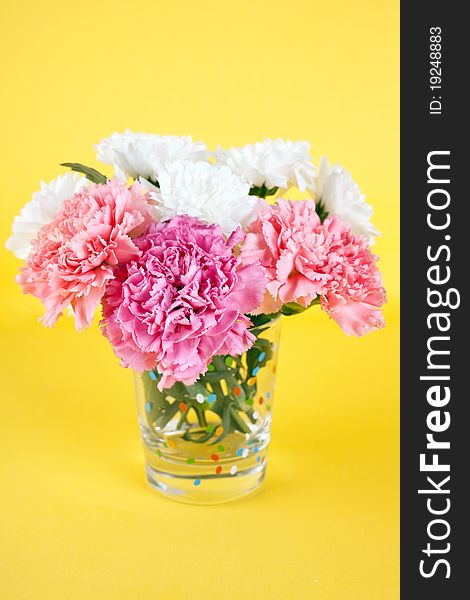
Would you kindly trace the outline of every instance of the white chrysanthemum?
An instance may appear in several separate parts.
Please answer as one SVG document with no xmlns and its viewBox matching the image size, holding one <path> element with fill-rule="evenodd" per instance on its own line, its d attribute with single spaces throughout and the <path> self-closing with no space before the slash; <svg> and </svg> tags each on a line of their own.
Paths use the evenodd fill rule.
<svg viewBox="0 0 470 600">
<path fill-rule="evenodd" d="M 278 139 L 274 140 L 265 139 L 265 141 L 240 147 L 232 147 L 226 151 L 219 147 L 215 153 L 217 162 L 228 166 L 233 172 L 241 177 L 252 186 L 260 187 L 264 185 L 268 188 L 278 187 L 285 189 L 295 185 L 303 192 L 308 189 L 314 189 L 314 182 L 316 171 L 310 156 L 310 144 L 306 141 L 293 142 L 289 140 Z"/>
<path fill-rule="evenodd" d="M 47 183 L 41 182 L 41 189 L 33 194 L 32 200 L 23 207 L 20 213 L 14 220 L 12 228 L 13 234 L 6 242 L 6 248 L 14 253 L 18 258 L 25 259 L 31 250 L 31 243 L 36 237 L 40 229 L 51 221 L 60 211 L 64 201 L 72 196 L 80 189 L 90 183 L 86 178 L 76 173 L 68 172 Z"/>
<path fill-rule="evenodd" d="M 351 173 L 338 164 L 331 166 L 327 158 L 323 156 L 320 160 L 318 177 L 316 181 L 316 191 L 315 195 L 316 203 L 321 205 L 326 212 L 338 214 L 345 221 L 351 224 L 351 229 L 353 233 L 367 237 L 369 242 L 373 243 L 373 236 L 381 235 L 371 223 L 373 208 L 365 201 L 365 197 L 353 179 Z"/>
<path fill-rule="evenodd" d="M 160 189 L 144 181 L 143 182 L 150 191 L 150 195 L 156 203 L 156 212 L 161 221 L 177 215 L 187 215 L 198 218 L 206 223 L 220 225 L 225 234 L 231 234 L 238 226 L 245 227 L 255 216 L 255 207 L 258 201 L 255 197 L 249 195 L 249 185 L 237 176 L 227 166 L 218 166 L 205 162 L 176 161 L 167 163 L 160 173 L 158 178 Z"/>
<path fill-rule="evenodd" d="M 114 133 L 110 137 L 102 139 L 95 147 L 97 151 L 97 159 L 106 164 L 113 165 L 117 176 L 122 179 L 129 177 L 136 178 L 140 177 L 154 181 L 158 180 L 161 169 L 166 162 L 179 160 L 204 161 L 209 159 L 210 154 L 203 142 L 193 142 L 191 136 L 177 136 L 136 133 L 127 130 L 123 133 Z"/>
</svg>

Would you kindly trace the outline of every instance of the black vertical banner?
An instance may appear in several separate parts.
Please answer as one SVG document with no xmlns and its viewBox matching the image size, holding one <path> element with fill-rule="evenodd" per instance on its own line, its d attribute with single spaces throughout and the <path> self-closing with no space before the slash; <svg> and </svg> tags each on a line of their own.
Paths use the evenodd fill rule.
<svg viewBox="0 0 470 600">
<path fill-rule="evenodd" d="M 467 418 L 470 396 L 465 377 L 470 373 L 468 282 L 470 275 L 470 187 L 470 165 L 468 108 L 470 31 L 463 13 L 464 3 L 432 1 L 418 3 L 403 2 L 401 8 L 401 399 L 401 598 L 405 600 L 470 598 L 466 579 L 469 573 L 468 519 L 465 515 L 470 505 L 468 490 L 470 480 L 470 422 Z"/>
</svg>

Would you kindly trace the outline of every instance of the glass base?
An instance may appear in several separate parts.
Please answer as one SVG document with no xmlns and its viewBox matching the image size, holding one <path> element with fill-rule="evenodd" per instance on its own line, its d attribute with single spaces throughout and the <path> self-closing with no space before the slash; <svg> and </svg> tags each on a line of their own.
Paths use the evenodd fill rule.
<svg viewBox="0 0 470 600">
<path fill-rule="evenodd" d="M 150 485 L 164 495 L 172 500 L 184 503 L 203 505 L 213 505 L 233 501 L 256 491 L 264 480 L 266 468 L 264 465 L 234 475 L 214 476 L 201 477 L 199 484 L 195 487 L 193 478 L 177 477 L 158 471 L 147 464 L 146 470 L 147 478 Z"/>
<path fill-rule="evenodd" d="M 243 436 L 231 434 L 224 441 L 223 452 L 221 446 L 205 446 L 193 444 L 191 448 L 196 456 L 178 453 L 178 445 L 183 442 L 176 435 L 172 440 L 167 438 L 167 446 L 157 448 L 144 444 L 146 459 L 146 474 L 150 485 L 172 500 L 195 504 L 216 504 L 231 501 L 253 492 L 259 487 L 265 477 L 268 441 L 267 439 L 246 440 Z M 232 453 L 230 446 L 236 442 L 238 449 Z"/>
</svg>

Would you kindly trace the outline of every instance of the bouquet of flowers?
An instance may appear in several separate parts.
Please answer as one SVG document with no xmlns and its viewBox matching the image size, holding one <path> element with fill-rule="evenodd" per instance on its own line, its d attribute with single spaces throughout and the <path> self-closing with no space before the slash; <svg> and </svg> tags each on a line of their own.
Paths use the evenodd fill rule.
<svg viewBox="0 0 470 600">
<path fill-rule="evenodd" d="M 37 190 L 13 222 L 13 234 L 5 245 L 24 261 L 17 279 L 24 292 L 38 297 L 46 308 L 42 323 L 51 327 L 66 310 L 73 314 L 78 331 L 91 325 L 97 308 L 101 307 L 101 329 L 123 366 L 142 374 L 146 438 L 156 454 L 175 451 L 176 442 L 168 438 L 151 438 L 171 425 L 180 442 L 208 451 L 191 462 L 206 460 L 217 446 L 220 461 L 231 436 L 243 436 L 246 440 L 258 432 L 260 417 L 253 406 L 261 388 L 259 372 L 272 363 L 277 345 L 266 332 L 282 315 L 291 316 L 318 305 L 348 334 L 359 336 L 384 326 L 381 310 L 386 296 L 370 245 L 378 233 L 370 222 L 372 210 L 348 171 L 321 158 L 318 170 L 311 161 L 309 143 L 274 140 L 210 152 L 204 143 L 183 137 L 126 132 L 105 138 L 96 147 L 98 161 L 115 167 L 112 178 L 79 163 L 63 163 L 71 170 Z M 284 199 L 293 186 L 307 195 L 302 201 Z M 237 453 L 242 446 L 234 440 L 232 447 Z"/>
</svg>

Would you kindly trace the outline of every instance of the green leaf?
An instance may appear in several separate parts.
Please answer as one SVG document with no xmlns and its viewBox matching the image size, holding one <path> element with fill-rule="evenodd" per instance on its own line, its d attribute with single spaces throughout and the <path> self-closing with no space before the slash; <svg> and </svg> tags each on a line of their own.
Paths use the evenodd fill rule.
<svg viewBox="0 0 470 600">
<path fill-rule="evenodd" d="M 268 196 L 275 195 L 277 192 L 279 188 L 275 186 L 271 188 L 266 188 L 266 192 L 265 195 Z"/>
<path fill-rule="evenodd" d="M 207 383 L 219 382 L 222 378 L 223 379 L 228 372 L 228 370 L 222 370 L 224 371 L 208 372 L 207 372 L 203 375 L 200 378 L 201 381 Z"/>
<path fill-rule="evenodd" d="M 252 323 L 250 329 L 254 329 L 262 326 L 279 317 L 281 313 L 277 312 L 277 313 L 266 314 L 252 315 L 248 315 Z"/>
<path fill-rule="evenodd" d="M 284 304 L 281 309 L 281 313 L 286 316 L 290 316 L 295 314 L 299 314 L 305 311 L 307 309 L 301 305 L 294 302 L 289 302 L 291 303 Z"/>
<path fill-rule="evenodd" d="M 316 204 L 316 208 L 315 210 L 319 217 L 321 222 L 323 223 L 323 222 L 329 214 L 322 202 L 321 201 Z"/>
<path fill-rule="evenodd" d="M 253 370 L 257 367 L 263 368 L 269 360 L 271 360 L 273 354 L 272 343 L 271 341 L 263 338 L 257 338 L 252 347 L 247 351 L 246 355 L 248 378 L 253 377 Z M 262 361 L 259 361 L 259 356 L 264 352 L 265 355 Z"/>
<path fill-rule="evenodd" d="M 271 196 L 277 193 L 277 192 L 279 188 L 275 186 L 271 188 L 267 188 L 264 182 L 262 186 L 253 186 L 250 188 L 249 195 L 252 195 L 257 196 L 261 198 L 266 198 L 267 196 Z"/>
<path fill-rule="evenodd" d="M 141 177 L 141 179 L 145 179 L 148 182 L 155 187 L 160 188 L 160 185 L 157 179 L 153 179 L 149 177 Z M 134 178 L 134 181 L 138 181 L 140 179 L 138 178 Z"/>
<path fill-rule="evenodd" d="M 104 184 L 109 180 L 106 176 L 98 171 L 90 167 L 83 165 L 79 163 L 70 163 L 61 163 L 61 166 L 69 167 L 73 171 L 75 171 L 84 174 L 86 177 L 88 179 L 94 183 L 100 184 Z"/>
<path fill-rule="evenodd" d="M 309 306 L 305 307 L 301 305 L 294 302 L 291 302 L 283 305 L 281 309 L 281 313 L 286 316 L 291 316 L 295 314 L 299 314 L 320 303 L 320 298 L 319 296 L 313 300 Z"/>
</svg>

